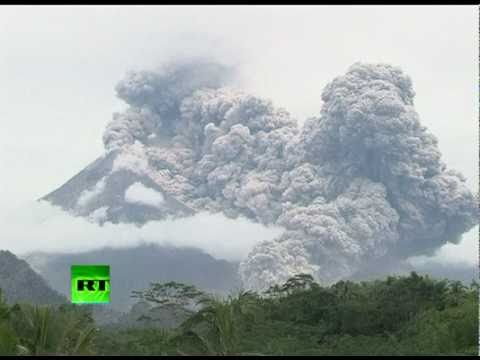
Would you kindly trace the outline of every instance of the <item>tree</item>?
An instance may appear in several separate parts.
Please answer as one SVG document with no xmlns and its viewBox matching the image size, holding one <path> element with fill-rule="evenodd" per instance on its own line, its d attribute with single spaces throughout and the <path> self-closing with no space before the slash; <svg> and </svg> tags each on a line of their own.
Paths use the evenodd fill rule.
<svg viewBox="0 0 480 360">
<path fill-rule="evenodd" d="M 281 287 L 281 292 L 289 294 L 294 292 L 306 290 L 316 286 L 318 286 L 315 282 L 311 274 L 305 274 L 301 273 L 293 276 L 286 281 Z"/>
<path fill-rule="evenodd" d="M 0 355 L 15 355 L 17 352 L 18 340 L 13 330 L 8 321 L 11 308 L 5 303 L 0 288 Z"/>
<path fill-rule="evenodd" d="M 192 336 L 197 339 L 201 346 L 208 354 L 215 355 L 228 355 L 238 353 L 239 345 L 240 335 L 246 324 L 250 325 L 257 320 L 257 315 L 259 311 L 258 297 L 254 292 L 242 292 L 236 297 L 231 297 L 226 300 L 222 300 L 210 298 L 203 303 L 203 307 L 195 314 L 182 324 L 183 335 L 187 335 Z"/>
<path fill-rule="evenodd" d="M 148 289 L 141 291 L 132 291 L 132 297 L 144 300 L 145 301 L 162 306 L 179 306 L 185 308 L 200 304 L 205 301 L 208 297 L 205 293 L 199 290 L 194 286 L 171 281 L 166 283 L 152 283 Z"/>
<path fill-rule="evenodd" d="M 84 310 L 74 306 L 62 306 L 58 307 L 48 306 L 34 306 L 26 304 L 22 304 L 14 307 L 11 312 L 11 323 L 19 339 L 19 351 L 26 355 L 85 355 L 93 353 L 93 337 L 96 330 L 94 326 L 93 321 Z"/>
</svg>

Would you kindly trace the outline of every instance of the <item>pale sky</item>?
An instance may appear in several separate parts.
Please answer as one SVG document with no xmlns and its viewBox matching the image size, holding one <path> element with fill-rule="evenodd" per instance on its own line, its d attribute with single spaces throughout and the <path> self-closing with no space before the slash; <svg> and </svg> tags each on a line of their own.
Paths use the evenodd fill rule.
<svg viewBox="0 0 480 360">
<path fill-rule="evenodd" d="M 285 107 L 302 123 L 307 116 L 316 115 L 321 107 L 321 91 L 328 82 L 345 72 L 353 62 L 386 62 L 400 67 L 411 76 L 416 94 L 415 104 L 421 120 L 437 138 L 445 163 L 466 175 L 471 190 L 478 191 L 478 8 L 473 6 L 220 6 L 103 6 L 99 7 L 87 6 L 2 6 L 0 13 L 0 184 L 1 207 L 38 198 L 58 187 L 102 153 L 102 132 L 112 113 L 123 108 L 123 104 L 115 98 L 114 87 L 128 69 L 151 69 L 172 58 L 190 56 L 211 56 L 225 62 L 237 65 L 241 76 L 239 84 L 248 91 L 272 99 L 276 105 Z"/>
</svg>

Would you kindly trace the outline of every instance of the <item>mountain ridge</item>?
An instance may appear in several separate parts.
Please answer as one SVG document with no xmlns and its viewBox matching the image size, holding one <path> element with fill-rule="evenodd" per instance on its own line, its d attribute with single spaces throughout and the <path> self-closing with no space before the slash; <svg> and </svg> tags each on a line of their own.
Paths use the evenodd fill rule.
<svg viewBox="0 0 480 360">
<path fill-rule="evenodd" d="M 67 302 L 67 298 L 51 288 L 45 279 L 31 268 L 27 261 L 19 258 L 8 250 L 0 250 L 0 288 L 7 303 L 23 302 L 27 302 L 40 305 L 51 304 L 59 304 Z"/>
</svg>

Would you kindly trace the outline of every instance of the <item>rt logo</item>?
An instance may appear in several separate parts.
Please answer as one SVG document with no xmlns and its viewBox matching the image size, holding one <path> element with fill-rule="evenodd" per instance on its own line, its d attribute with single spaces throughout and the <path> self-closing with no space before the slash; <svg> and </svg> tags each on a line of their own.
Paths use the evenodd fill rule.
<svg viewBox="0 0 480 360">
<path fill-rule="evenodd" d="M 108 265 L 71 265 L 71 302 L 79 304 L 89 304 L 110 303 L 110 270 Z"/>
</svg>

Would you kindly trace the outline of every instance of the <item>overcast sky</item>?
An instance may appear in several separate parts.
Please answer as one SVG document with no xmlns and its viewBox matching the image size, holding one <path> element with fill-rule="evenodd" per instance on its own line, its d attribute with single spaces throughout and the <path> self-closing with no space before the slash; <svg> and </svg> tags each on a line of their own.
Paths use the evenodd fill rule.
<svg viewBox="0 0 480 360">
<path fill-rule="evenodd" d="M 416 94 L 416 107 L 422 122 L 436 136 L 445 162 L 465 175 L 472 190 L 478 191 L 478 12 L 477 6 L 435 7 L 364 6 L 266 7 L 259 6 L 147 7 L 108 6 L 3 7 L 0 12 L 0 193 L 2 205 L 32 200 L 42 196 L 59 186 L 102 153 L 101 134 L 113 111 L 122 110 L 123 104 L 115 98 L 114 86 L 128 69 L 151 69 L 172 58 L 191 56 L 212 56 L 239 67 L 240 85 L 250 92 L 272 99 L 276 105 L 285 107 L 302 123 L 306 117 L 319 113 L 321 105 L 320 93 L 325 85 L 355 62 L 385 62 L 399 66 L 411 76 Z"/>
</svg>

